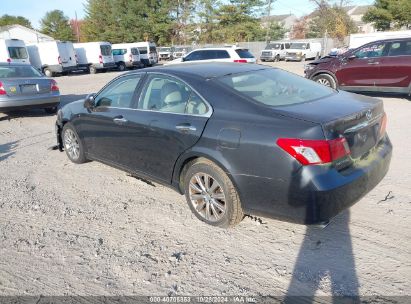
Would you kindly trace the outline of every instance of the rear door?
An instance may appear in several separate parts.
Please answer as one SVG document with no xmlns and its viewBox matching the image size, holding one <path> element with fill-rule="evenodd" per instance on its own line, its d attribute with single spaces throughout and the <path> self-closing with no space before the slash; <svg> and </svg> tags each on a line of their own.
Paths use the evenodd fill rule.
<svg viewBox="0 0 411 304">
<path fill-rule="evenodd" d="M 376 83 L 377 83 L 381 76 L 380 63 L 386 51 L 386 43 L 382 42 L 377 42 L 366 45 L 355 52 L 352 57 L 346 57 L 341 63 L 339 68 L 336 73 L 339 84 L 341 88 L 348 87 L 362 88 L 365 90 L 375 90 Z"/>
<path fill-rule="evenodd" d="M 109 63 L 114 62 L 113 56 L 112 53 L 111 45 L 107 44 L 100 44 L 100 50 L 102 58 L 102 62 L 105 63 Z"/>
<path fill-rule="evenodd" d="M 376 83 L 383 91 L 392 91 L 392 90 L 400 92 L 408 93 L 411 82 L 411 39 L 409 40 L 400 40 L 391 42 L 387 47 L 387 55 L 381 58 L 380 65 L 381 76 Z"/>
<path fill-rule="evenodd" d="M 59 62 L 60 60 L 62 66 L 65 67 L 71 67 L 76 65 L 75 57 L 74 57 L 70 51 L 70 47 L 72 47 L 71 43 L 61 42 L 57 42 L 57 47 L 59 55 Z"/>
<path fill-rule="evenodd" d="M 29 58 L 26 47 L 22 46 L 16 46 L 8 45 L 7 48 L 9 56 L 10 59 L 12 63 L 25 63 L 30 64 L 29 59 Z"/>
<path fill-rule="evenodd" d="M 172 77 L 161 74 L 149 73 L 141 94 L 138 105 L 138 110 L 134 112 L 130 120 L 130 129 L 128 134 L 132 134 L 134 159 L 133 166 L 135 170 L 165 182 L 170 182 L 175 163 L 180 155 L 195 144 L 200 138 L 204 128 L 211 114 L 211 108 L 192 88 L 182 81 Z"/>
</svg>

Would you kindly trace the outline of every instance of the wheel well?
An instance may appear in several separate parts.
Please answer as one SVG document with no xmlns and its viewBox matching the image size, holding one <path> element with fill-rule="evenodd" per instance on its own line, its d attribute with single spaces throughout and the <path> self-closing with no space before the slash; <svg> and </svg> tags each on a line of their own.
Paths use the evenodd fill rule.
<svg viewBox="0 0 411 304">
<path fill-rule="evenodd" d="M 235 184 L 230 175 L 227 171 L 225 167 L 218 162 L 205 156 L 192 156 L 188 158 L 184 160 L 184 161 L 180 167 L 177 177 L 178 177 L 178 188 L 183 195 L 184 191 L 184 186 L 183 188 L 184 183 L 184 179 L 186 172 L 190 166 L 192 164 L 198 161 L 203 160 L 210 162 L 211 162 L 222 169 L 229 177 L 232 181 L 234 185 Z"/>
<path fill-rule="evenodd" d="M 311 79 L 313 79 L 318 76 L 324 74 L 329 76 L 333 78 L 336 84 L 336 85 L 338 89 L 338 82 L 335 76 L 332 74 L 328 72 L 327 72 L 322 71 L 318 72 L 311 77 Z"/>
</svg>

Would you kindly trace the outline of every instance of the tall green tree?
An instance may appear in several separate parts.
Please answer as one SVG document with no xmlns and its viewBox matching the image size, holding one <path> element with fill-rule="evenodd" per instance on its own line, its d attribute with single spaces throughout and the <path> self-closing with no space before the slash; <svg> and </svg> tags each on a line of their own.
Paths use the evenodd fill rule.
<svg viewBox="0 0 411 304">
<path fill-rule="evenodd" d="M 375 28 L 382 31 L 387 30 L 394 29 L 398 29 L 403 27 L 407 28 L 411 28 L 411 0 L 375 0 L 374 6 L 369 9 L 363 16 L 363 21 L 373 23 Z"/>
<path fill-rule="evenodd" d="M 73 31 L 70 25 L 69 18 L 65 16 L 61 10 L 54 10 L 46 13 L 44 17 L 40 20 L 41 31 L 45 34 L 51 36 L 55 39 L 65 41 L 73 41 L 74 39 Z"/>
<path fill-rule="evenodd" d="M 0 17 L 0 26 L 4 26 L 9 25 L 18 24 L 32 29 L 32 26 L 30 21 L 24 17 L 22 16 L 13 16 L 5 14 Z"/>
<path fill-rule="evenodd" d="M 317 9 L 311 14 L 310 19 L 308 23 L 308 30 L 306 34 L 306 38 L 320 38 L 327 34 L 330 37 L 336 38 L 342 41 L 345 37 L 351 33 L 357 32 L 357 27 L 355 23 L 347 13 L 343 5 L 344 1 L 340 2 L 340 5 L 332 4 L 332 1 L 320 0 L 313 0 L 317 5 Z"/>
</svg>

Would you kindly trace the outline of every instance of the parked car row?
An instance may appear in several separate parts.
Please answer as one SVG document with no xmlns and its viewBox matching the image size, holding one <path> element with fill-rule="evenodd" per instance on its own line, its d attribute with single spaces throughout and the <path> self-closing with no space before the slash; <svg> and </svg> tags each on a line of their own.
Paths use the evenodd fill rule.
<svg viewBox="0 0 411 304">
<path fill-rule="evenodd" d="M 192 50 L 192 48 L 188 46 L 171 46 L 167 47 L 159 47 L 158 50 L 159 60 L 171 61 L 171 60 L 183 57 Z"/>
<path fill-rule="evenodd" d="M 65 41 L 47 41 L 36 43 L 29 43 L 26 45 L 22 40 L 14 39 L 4 39 L 0 41 L 0 62 L 31 64 L 46 75 L 50 77 L 79 70 L 84 70 L 93 73 L 116 68 L 122 71 L 128 68 L 136 68 L 151 66 L 158 62 L 158 58 L 155 44 L 150 42 L 125 43 L 121 44 L 112 44 L 108 42 L 101 42 L 73 43 Z"/>
</svg>

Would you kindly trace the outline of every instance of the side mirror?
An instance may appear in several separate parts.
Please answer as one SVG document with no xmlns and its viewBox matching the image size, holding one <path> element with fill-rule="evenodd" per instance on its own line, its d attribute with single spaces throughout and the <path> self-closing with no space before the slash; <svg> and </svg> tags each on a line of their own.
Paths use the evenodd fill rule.
<svg viewBox="0 0 411 304">
<path fill-rule="evenodd" d="M 85 99 L 84 103 L 84 107 L 88 109 L 90 109 L 94 107 L 95 103 L 95 94 L 89 94 Z"/>
<path fill-rule="evenodd" d="M 350 60 L 357 58 L 358 57 L 354 54 L 351 55 L 346 58 Z"/>
</svg>

